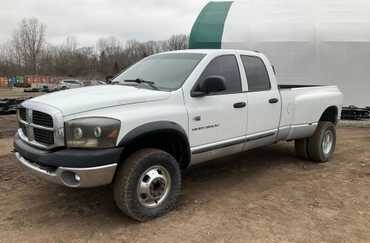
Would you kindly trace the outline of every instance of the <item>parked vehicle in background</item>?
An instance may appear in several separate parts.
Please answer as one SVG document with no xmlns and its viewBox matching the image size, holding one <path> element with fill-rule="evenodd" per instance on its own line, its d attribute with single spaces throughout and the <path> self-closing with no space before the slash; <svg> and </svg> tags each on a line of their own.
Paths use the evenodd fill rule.
<svg viewBox="0 0 370 243">
<path fill-rule="evenodd" d="M 32 86 L 30 84 L 26 83 L 17 83 L 13 85 L 14 87 L 23 88 L 29 88 Z"/>
<path fill-rule="evenodd" d="M 346 120 L 357 120 L 366 119 L 370 119 L 370 110 L 368 107 L 364 108 L 360 108 L 352 105 L 351 106 L 345 107 L 342 108 L 341 117 L 341 119 Z"/>
<path fill-rule="evenodd" d="M 78 80 L 74 80 L 68 79 L 69 80 L 64 80 L 60 81 L 60 83 L 58 85 L 58 89 L 62 89 L 60 90 L 67 89 L 71 89 L 76 88 L 83 87 L 83 83 L 82 82 Z"/>
<path fill-rule="evenodd" d="M 0 114 L 2 114 L 15 113 L 17 109 L 19 104 L 25 100 L 26 99 L 17 98 L 19 99 L 13 98 L 7 98 L 3 99 L 0 99 Z"/>
<path fill-rule="evenodd" d="M 27 170 L 49 181 L 71 187 L 93 187 L 113 183 L 115 202 L 121 211 L 140 222 L 162 215 L 174 207 L 181 190 L 181 171 L 192 165 L 209 160 L 286 140 L 295 140 L 296 152 L 300 157 L 317 162 L 328 162 L 334 154 L 336 139 L 336 126 L 342 105 L 342 94 L 336 86 L 300 85 L 278 85 L 272 65 L 263 54 L 251 51 L 198 49 L 162 53 L 145 58 L 116 77 L 113 81 L 117 85 L 92 86 L 78 90 L 68 90 L 45 95 L 23 102 L 18 112 L 19 129 L 15 139 L 16 157 Z"/>
<path fill-rule="evenodd" d="M 25 88 L 23 91 L 28 93 L 35 92 L 41 92 L 40 89 L 41 88 L 34 88 L 36 87 L 32 88 L 33 87 L 29 88 Z"/>
</svg>

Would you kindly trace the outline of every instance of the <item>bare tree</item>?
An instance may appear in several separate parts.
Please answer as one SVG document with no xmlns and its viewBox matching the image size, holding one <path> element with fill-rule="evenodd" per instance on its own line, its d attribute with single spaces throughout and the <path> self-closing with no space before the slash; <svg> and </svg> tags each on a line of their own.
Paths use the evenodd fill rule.
<svg viewBox="0 0 370 243">
<path fill-rule="evenodd" d="M 163 51 L 162 48 L 161 41 L 150 41 L 142 43 L 142 47 L 144 52 L 144 55 L 147 56 Z"/>
<path fill-rule="evenodd" d="M 97 48 L 99 52 L 100 53 L 104 51 L 107 56 L 113 56 L 118 54 L 122 52 L 122 45 L 120 41 L 115 37 L 111 36 L 112 37 L 104 38 L 100 38 L 97 42 Z"/>
<path fill-rule="evenodd" d="M 120 67 L 124 61 L 122 59 L 123 51 L 123 47 L 121 42 L 115 37 L 111 36 L 111 37 L 104 38 L 100 38 L 97 42 L 97 49 L 99 57 L 99 71 L 105 75 L 113 75 L 117 73 L 119 71 Z"/>
<path fill-rule="evenodd" d="M 13 42 L 15 51 L 18 63 L 25 66 L 27 71 L 33 73 L 37 73 L 38 63 L 39 58 L 45 43 L 45 32 L 46 26 L 38 21 L 38 19 L 35 18 L 23 19 L 20 23 L 18 27 L 15 31 L 13 35 Z"/>
<path fill-rule="evenodd" d="M 72 53 L 76 51 L 78 47 L 78 42 L 76 37 L 74 36 L 67 36 L 63 44 L 62 45 L 62 49 L 67 52 Z"/>
<path fill-rule="evenodd" d="M 188 45 L 188 39 L 186 35 L 181 34 L 179 35 L 175 35 L 171 36 L 169 40 L 167 42 L 167 46 L 168 50 L 178 50 L 187 49 Z"/>
<path fill-rule="evenodd" d="M 68 36 L 63 43 L 59 45 L 53 45 L 45 42 L 45 25 L 41 23 L 33 17 L 32 19 L 23 19 L 13 34 L 12 39 L 0 45 L 0 75 L 5 76 L 9 76 L 27 74 L 39 74 L 63 76 L 90 77 L 104 77 L 115 74 L 121 70 L 127 68 L 141 59 L 153 54 L 165 51 L 184 49 L 187 48 L 187 35 L 173 35 L 169 40 L 140 42 L 136 40 L 128 40 L 124 46 L 121 41 L 115 37 L 102 38 L 98 40 L 95 47 L 84 46 L 80 47 L 75 37 Z"/>
<path fill-rule="evenodd" d="M 128 57 L 129 58 L 135 62 L 147 56 L 145 53 L 144 47 L 143 43 L 140 42 L 136 40 L 128 40 L 126 44 L 126 50 Z"/>
</svg>

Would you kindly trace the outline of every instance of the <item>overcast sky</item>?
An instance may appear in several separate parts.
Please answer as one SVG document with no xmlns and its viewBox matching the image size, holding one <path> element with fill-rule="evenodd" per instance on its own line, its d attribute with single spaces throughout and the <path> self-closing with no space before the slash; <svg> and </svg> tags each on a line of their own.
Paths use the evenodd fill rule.
<svg viewBox="0 0 370 243">
<path fill-rule="evenodd" d="M 205 0 L 93 0 L 0 0 L 1 4 L 0 13 L 0 43 L 7 40 L 11 37 L 13 31 L 22 18 L 36 17 L 42 22 L 47 25 L 47 41 L 54 44 L 62 43 L 66 36 L 75 36 L 80 45 L 95 45 L 96 40 L 101 37 L 116 36 L 123 42 L 129 39 L 136 39 L 141 41 L 152 40 L 160 40 L 169 38 L 173 34 L 189 34 L 193 23 L 202 8 L 209 1 Z"/>
</svg>

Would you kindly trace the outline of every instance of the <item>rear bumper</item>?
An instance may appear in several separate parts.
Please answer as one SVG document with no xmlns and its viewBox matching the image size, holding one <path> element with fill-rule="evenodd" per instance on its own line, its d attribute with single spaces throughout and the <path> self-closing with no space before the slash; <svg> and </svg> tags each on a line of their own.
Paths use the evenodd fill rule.
<svg viewBox="0 0 370 243">
<path fill-rule="evenodd" d="M 80 149 L 66 149 L 55 151 L 49 151 L 38 149 L 27 144 L 16 135 L 14 142 L 15 154 L 22 167 L 31 173 L 39 177 L 51 182 L 69 187 L 93 187 L 110 184 L 112 182 L 119 160 L 123 148 L 101 149 L 94 150 Z"/>
</svg>

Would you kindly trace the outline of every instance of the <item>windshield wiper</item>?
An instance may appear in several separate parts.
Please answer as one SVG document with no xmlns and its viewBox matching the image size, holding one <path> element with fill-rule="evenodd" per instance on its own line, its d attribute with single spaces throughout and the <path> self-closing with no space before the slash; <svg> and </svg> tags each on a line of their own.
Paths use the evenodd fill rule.
<svg viewBox="0 0 370 243">
<path fill-rule="evenodd" d="M 155 82 L 147 80 L 144 80 L 140 78 L 136 78 L 138 79 L 126 80 L 123 81 L 125 82 L 132 83 L 145 84 L 149 85 L 151 87 L 156 90 L 160 90 L 159 89 L 155 84 Z"/>
</svg>

